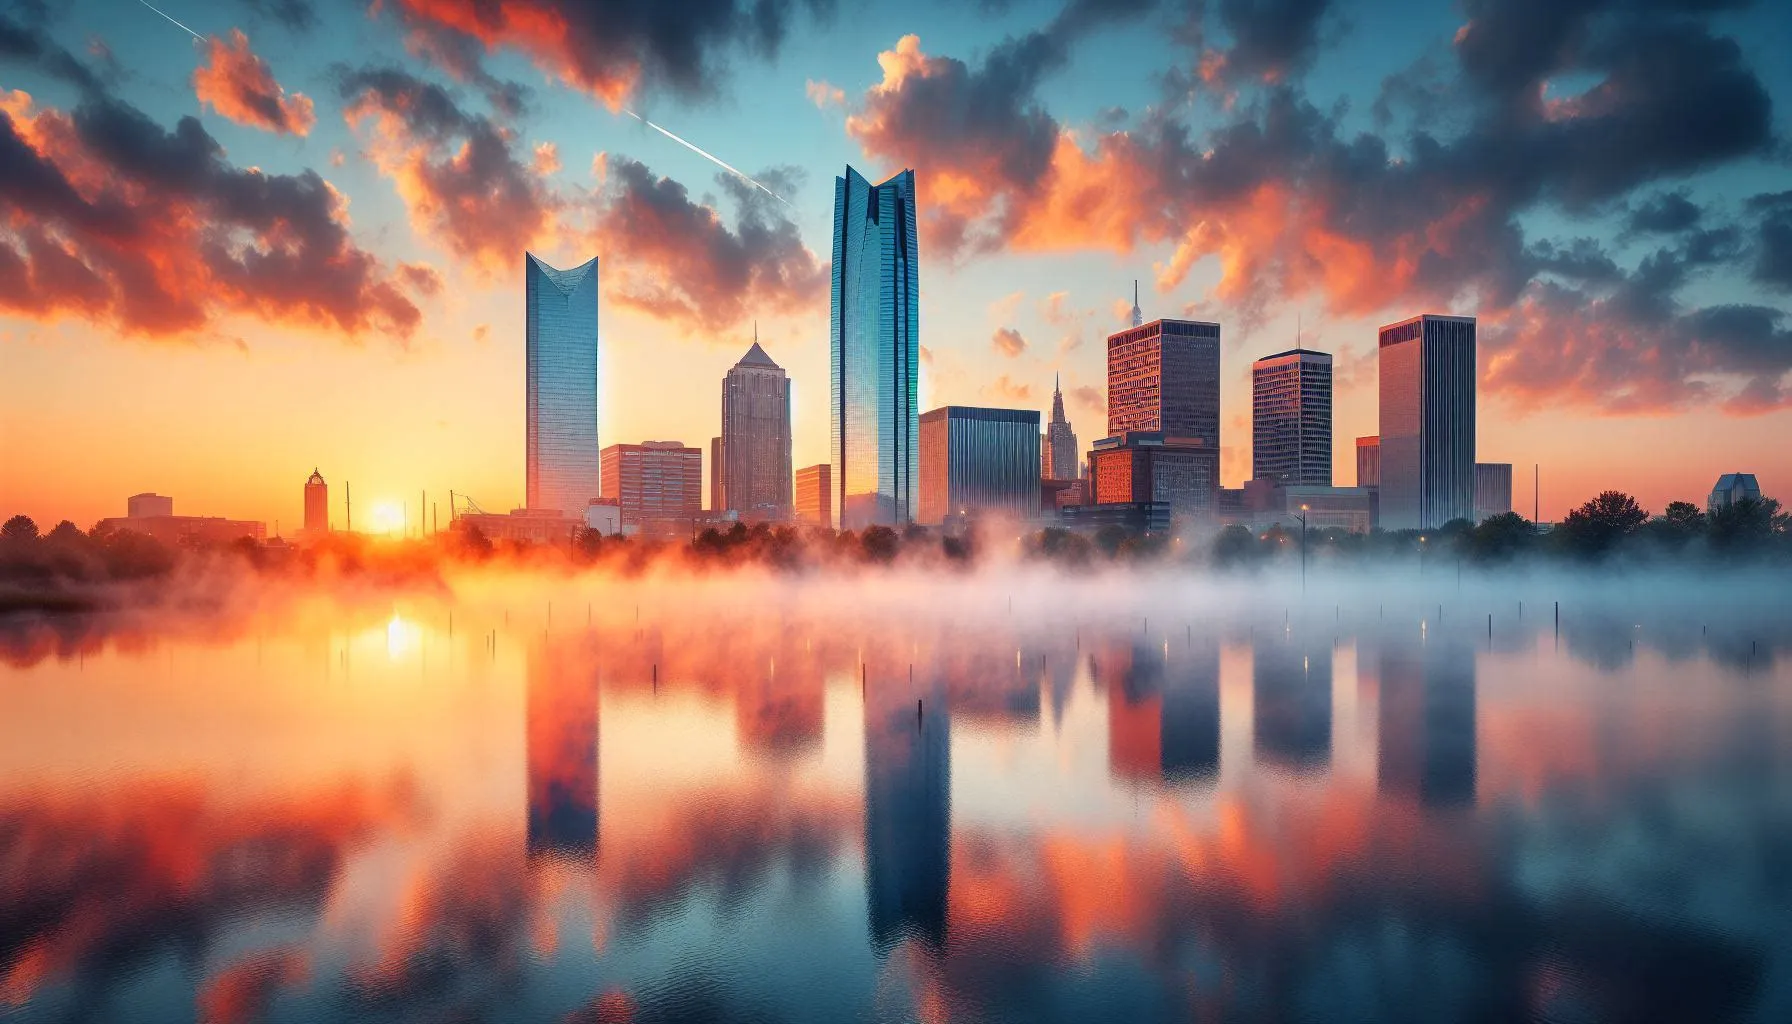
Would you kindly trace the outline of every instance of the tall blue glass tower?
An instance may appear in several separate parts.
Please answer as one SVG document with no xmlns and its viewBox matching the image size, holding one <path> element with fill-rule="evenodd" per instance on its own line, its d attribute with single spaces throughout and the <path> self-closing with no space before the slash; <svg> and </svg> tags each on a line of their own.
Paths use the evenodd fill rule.
<svg viewBox="0 0 1792 1024">
<path fill-rule="evenodd" d="M 597 400 L 598 368 L 598 260 L 594 258 L 577 267 L 560 271 L 526 252 L 526 506 L 531 509 L 559 510 L 570 516 L 582 516 L 589 501 L 599 495 L 601 480 Z"/>
<path fill-rule="evenodd" d="M 849 166 L 836 182 L 831 293 L 830 454 L 841 529 L 859 529 L 872 525 L 903 526 L 915 517 L 918 495 L 918 264 L 914 175 L 907 169 L 874 187 Z"/>
</svg>

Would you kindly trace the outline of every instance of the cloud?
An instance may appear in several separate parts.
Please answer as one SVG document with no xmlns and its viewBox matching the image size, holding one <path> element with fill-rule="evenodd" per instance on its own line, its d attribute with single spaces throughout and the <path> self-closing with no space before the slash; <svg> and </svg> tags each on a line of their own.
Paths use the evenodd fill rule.
<svg viewBox="0 0 1792 1024">
<path fill-rule="evenodd" d="M 0 199 L 0 309 L 45 321 L 71 317 L 137 336 L 174 337 L 203 332 L 227 314 L 330 330 L 352 337 L 381 334 L 405 340 L 419 324 L 420 314 L 373 255 L 357 246 L 349 235 L 345 197 L 313 171 L 283 175 L 235 167 L 196 119 L 182 118 L 171 133 L 122 100 L 90 92 L 71 114 L 36 107 L 29 96 L 17 91 L 0 95 L 0 178 L 9 182 Z"/>
<path fill-rule="evenodd" d="M 1627 220 L 1627 230 L 1638 233 L 1676 233 L 1690 229 L 1699 223 L 1702 213 L 1701 208 L 1689 199 L 1686 190 L 1681 190 L 1654 194 L 1632 210 Z"/>
<path fill-rule="evenodd" d="M 294 31 L 307 31 L 316 26 L 318 20 L 316 10 L 311 0 L 239 0 L 242 4 L 259 15 L 282 25 Z"/>
<path fill-rule="evenodd" d="M 843 90 L 826 82 L 810 79 L 805 82 L 805 92 L 810 101 L 819 109 L 844 106 L 845 102 L 845 94 Z"/>
<path fill-rule="evenodd" d="M 432 267 L 426 264 L 399 262 L 398 267 L 398 275 L 413 291 L 425 296 L 434 296 L 442 290 L 443 282 L 440 273 Z"/>
<path fill-rule="evenodd" d="M 339 91 L 347 102 L 344 117 L 363 139 L 376 166 L 393 181 L 409 213 L 412 228 L 455 255 L 490 270 L 512 267 L 525 249 L 553 232 L 562 202 L 543 181 L 539 150 L 527 164 L 517 156 L 514 136 L 487 117 L 464 110 L 447 90 L 396 68 L 371 68 L 338 72 Z"/>
<path fill-rule="evenodd" d="M 1329 0 L 1219 0 L 1217 6 L 1219 33 L 1211 33 L 1204 19 L 1205 12 L 1198 9 L 1178 35 L 1198 53 L 1197 75 L 1207 86 L 1229 88 L 1254 82 L 1279 83 L 1306 70 L 1318 53 L 1327 20 L 1335 20 Z M 1216 37 L 1227 37 L 1231 45 L 1216 45 Z"/>
<path fill-rule="evenodd" d="M 739 211 L 730 225 L 716 208 L 693 200 L 682 183 L 653 173 L 644 163 L 614 156 L 609 160 L 605 185 L 595 204 L 592 243 L 599 252 L 626 253 L 628 259 L 614 263 L 605 283 L 610 300 L 680 326 L 692 333 L 724 331 L 756 316 L 788 314 L 811 308 L 826 292 L 826 268 L 803 243 L 797 228 L 778 203 L 729 174 L 715 179 Z M 796 172 L 787 169 L 764 172 L 757 176 L 787 192 L 796 184 Z"/>
<path fill-rule="evenodd" d="M 1086 411 L 1095 417 L 1104 421 L 1102 427 L 1105 431 L 1106 404 L 1104 391 L 1100 388 L 1089 385 L 1079 385 L 1065 392 L 1073 407 Z"/>
<path fill-rule="evenodd" d="M 0 60 L 33 65 L 43 74 L 68 82 L 83 90 L 100 91 L 104 85 L 90 67 L 49 37 L 42 24 L 46 13 L 22 5 L 11 13 L 0 13 Z"/>
<path fill-rule="evenodd" d="M 616 0 L 600 4 L 577 0 L 394 0 L 392 5 L 405 22 L 468 37 L 489 52 L 503 47 L 520 51 L 545 73 L 618 110 L 646 86 L 665 88 L 687 99 L 715 95 L 735 53 L 774 57 L 799 16 L 822 18 L 832 14 L 832 0 L 705 0 L 701 3 L 670 4 L 657 0 Z"/>
<path fill-rule="evenodd" d="M 1027 350 L 1027 342 L 1017 329 L 1005 327 L 996 330 L 992 337 L 992 347 L 998 354 L 1010 358 L 1017 358 Z"/>
<path fill-rule="evenodd" d="M 234 122 L 272 132 L 307 136 L 316 121 L 312 100 L 299 93 L 288 95 L 275 79 L 268 64 L 249 49 L 248 38 L 239 30 L 232 30 L 229 40 L 213 36 L 206 41 L 207 62 L 195 71 L 193 79 L 196 95 L 202 105 L 209 105 L 222 116 Z"/>
<path fill-rule="evenodd" d="M 1028 402 L 1032 400 L 1033 390 L 1031 385 L 1012 381 L 1007 374 L 1002 374 L 994 381 L 980 388 L 980 394 L 999 400 L 1014 402 Z"/>
<path fill-rule="evenodd" d="M 954 256 L 987 252 L 1105 251 L 1128 256 L 1144 245 L 1170 249 L 1154 268 L 1160 294 L 1181 287 L 1199 265 L 1217 266 L 1217 282 L 1198 303 L 1237 326 L 1234 338 L 1244 338 L 1280 304 L 1317 297 L 1329 316 L 1366 317 L 1423 306 L 1477 310 L 1490 320 L 1548 296 L 1552 308 L 1576 294 L 1590 301 L 1616 284 L 1617 262 L 1572 240 L 1527 239 L 1527 215 L 1541 210 L 1579 217 L 1623 206 L 1633 192 L 1776 150 L 1769 95 L 1734 40 L 1714 34 L 1704 0 L 1667 0 L 1636 6 L 1587 0 L 1572 4 L 1470 4 L 1470 19 L 1426 89 L 1455 118 L 1447 124 L 1421 123 L 1400 95 L 1387 94 L 1387 124 L 1407 117 L 1411 132 L 1396 141 L 1346 126 L 1344 110 L 1315 107 L 1291 74 L 1260 79 L 1221 114 L 1192 127 L 1175 104 L 1154 108 L 1132 126 L 1093 130 L 1059 122 L 1038 98 L 1044 77 L 1062 69 L 1065 36 L 1044 32 L 1009 40 L 975 63 L 927 53 L 912 35 L 879 56 L 883 79 L 863 95 L 846 126 L 869 158 L 915 169 L 929 216 L 929 246 Z M 1297 66 L 1311 47 L 1298 32 L 1292 46 L 1265 46 L 1257 66 Z M 1771 284 L 1778 239 L 1771 229 L 1755 242 L 1757 280 Z M 1735 247 L 1719 230 L 1702 235 L 1696 222 L 1683 232 L 1716 254 Z M 1620 338 L 1606 334 L 1612 364 L 1627 366 Z M 1309 4 L 1317 34 L 1324 37 L 1324 8 Z M 1130 304 L 1115 302 L 1115 321 L 1124 322 Z"/>
<path fill-rule="evenodd" d="M 1748 215 L 1758 219 L 1755 263 L 1752 271 L 1754 280 L 1773 289 L 1792 292 L 1792 191 L 1755 195 L 1745 204 Z"/>
</svg>

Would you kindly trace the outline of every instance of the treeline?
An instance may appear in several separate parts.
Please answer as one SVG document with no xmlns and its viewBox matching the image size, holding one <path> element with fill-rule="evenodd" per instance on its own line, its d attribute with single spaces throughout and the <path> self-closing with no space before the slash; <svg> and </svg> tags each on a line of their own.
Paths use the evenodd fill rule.
<svg viewBox="0 0 1792 1024">
<path fill-rule="evenodd" d="M 402 541 L 340 534 L 300 547 L 265 546 L 247 538 L 229 544 L 173 548 L 142 534 L 114 527 L 84 531 L 64 520 L 45 534 L 26 516 L 14 516 L 0 527 L 0 605 L 47 606 L 15 595 L 78 592 L 84 587 L 158 579 L 189 565 L 233 563 L 263 575 L 299 578 L 348 577 L 412 584 L 440 580 L 441 569 L 461 563 L 571 571 L 598 567 L 629 575 L 665 568 L 700 572 L 754 566 L 786 571 L 893 565 L 954 570 L 993 560 L 1027 560 L 1078 568 L 1110 563 L 1184 565 L 1243 571 L 1304 556 L 1313 566 L 1407 561 L 1422 570 L 1433 560 L 1482 566 L 1540 563 L 1792 563 L 1792 520 L 1775 499 L 1744 500 L 1708 514 L 1688 502 L 1675 502 L 1653 516 L 1627 494 L 1609 490 L 1584 503 L 1553 528 L 1541 529 L 1512 512 L 1475 524 L 1460 519 L 1434 531 L 1354 533 L 1274 527 L 1260 533 L 1236 524 L 1217 531 L 1141 535 L 1113 526 L 1088 535 L 1060 528 L 956 534 L 915 526 L 899 530 L 878 526 L 859 531 L 763 524 L 705 531 L 689 541 L 610 537 L 584 530 L 562 548 L 492 541 L 473 529 Z"/>
</svg>

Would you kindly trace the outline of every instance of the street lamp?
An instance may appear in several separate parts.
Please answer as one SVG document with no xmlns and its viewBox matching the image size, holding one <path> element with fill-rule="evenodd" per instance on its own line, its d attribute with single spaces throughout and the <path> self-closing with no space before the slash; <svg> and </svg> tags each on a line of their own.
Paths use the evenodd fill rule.
<svg viewBox="0 0 1792 1024">
<path fill-rule="evenodd" d="M 1303 596 L 1305 591 L 1306 571 L 1306 551 L 1307 513 L 1309 506 L 1304 503 L 1300 506 L 1300 511 L 1297 517 L 1301 525 L 1301 544 L 1300 548 L 1301 562 L 1301 582 Z"/>
<path fill-rule="evenodd" d="M 1422 534 L 1419 539 L 1420 544 L 1419 555 L 1419 572 L 1422 577 L 1424 565 L 1424 556 L 1426 549 L 1427 536 Z"/>
</svg>

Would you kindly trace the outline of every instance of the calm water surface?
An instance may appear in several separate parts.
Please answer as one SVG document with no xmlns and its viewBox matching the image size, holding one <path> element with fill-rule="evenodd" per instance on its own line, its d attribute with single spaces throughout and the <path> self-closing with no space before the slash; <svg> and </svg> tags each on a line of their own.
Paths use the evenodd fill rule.
<svg viewBox="0 0 1792 1024">
<path fill-rule="evenodd" d="M 1365 603 L 1208 609 L 1200 613 L 820 613 L 789 608 L 654 610 L 633 619 L 614 595 L 593 615 L 579 598 L 525 612 L 407 600 L 359 611 L 247 616 L 233 625 L 82 619 L 0 625 L 0 1010 L 4 1020 L 915 1020 L 1792 1020 L 1792 644 L 1774 614 L 1717 628 L 1692 608 L 1651 614 L 1577 607 L 1557 631 L 1547 600 L 1523 622 L 1505 597 L 1390 610 Z"/>
</svg>

